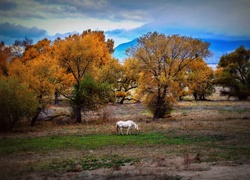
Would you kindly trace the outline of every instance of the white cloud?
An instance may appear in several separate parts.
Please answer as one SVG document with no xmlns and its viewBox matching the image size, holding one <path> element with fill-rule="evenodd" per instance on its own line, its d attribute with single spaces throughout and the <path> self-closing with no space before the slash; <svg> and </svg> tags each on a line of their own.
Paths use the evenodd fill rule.
<svg viewBox="0 0 250 180">
<path fill-rule="evenodd" d="M 42 29 L 46 29 L 49 35 L 53 35 L 57 33 L 64 33 L 71 32 L 75 31 L 80 33 L 84 30 L 90 29 L 95 30 L 102 30 L 104 31 L 117 29 L 118 28 L 130 30 L 141 26 L 144 23 L 129 21 L 112 21 L 108 20 L 92 19 L 72 19 L 66 18 L 64 19 L 33 19 L 29 21 L 21 20 L 23 21 L 16 21 L 16 23 L 20 23 L 28 27 L 32 27 L 34 26 Z"/>
</svg>

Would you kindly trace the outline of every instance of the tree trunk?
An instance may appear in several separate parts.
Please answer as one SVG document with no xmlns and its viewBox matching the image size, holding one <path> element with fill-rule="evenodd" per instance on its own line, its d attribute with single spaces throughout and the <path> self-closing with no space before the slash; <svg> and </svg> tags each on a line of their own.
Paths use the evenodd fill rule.
<svg viewBox="0 0 250 180">
<path fill-rule="evenodd" d="M 76 122 L 81 123 L 82 116 L 81 113 L 81 109 L 82 109 L 81 105 L 77 105 L 75 112 L 76 118 Z"/>
<path fill-rule="evenodd" d="M 155 110 L 154 117 L 153 118 L 157 120 L 157 119 L 162 118 L 165 116 L 166 112 L 167 109 L 163 107 L 159 107 Z"/>
<path fill-rule="evenodd" d="M 121 102 L 120 100 L 120 104 L 123 104 L 125 99 L 125 97 L 122 97 Z"/>
<path fill-rule="evenodd" d="M 156 105 L 156 109 L 155 110 L 153 119 L 157 119 L 162 118 L 164 117 L 167 111 L 167 109 L 166 104 L 164 98 L 165 100 L 167 90 L 167 86 L 165 87 L 164 87 L 163 91 L 161 94 L 161 90 L 162 89 L 158 88 L 158 93 Z"/>
<path fill-rule="evenodd" d="M 161 109 L 157 108 L 154 113 L 154 115 L 153 119 L 156 120 L 160 118 L 160 110 Z"/>
<path fill-rule="evenodd" d="M 31 121 L 31 126 L 34 126 L 40 113 L 42 110 L 42 108 L 38 108 L 35 115 L 33 117 Z"/>
<path fill-rule="evenodd" d="M 60 94 L 59 94 L 58 90 L 55 90 L 54 96 L 55 94 L 55 102 L 54 102 L 56 105 L 59 104 L 59 98 Z"/>
<path fill-rule="evenodd" d="M 159 100 L 158 102 L 157 100 L 156 109 L 157 110 L 155 110 L 153 119 L 157 119 L 162 118 L 164 117 L 167 111 L 166 105 L 164 101 L 165 100 Z"/>
<path fill-rule="evenodd" d="M 196 101 L 197 99 L 197 93 L 195 92 L 194 91 L 193 95 L 195 99 Z"/>
</svg>

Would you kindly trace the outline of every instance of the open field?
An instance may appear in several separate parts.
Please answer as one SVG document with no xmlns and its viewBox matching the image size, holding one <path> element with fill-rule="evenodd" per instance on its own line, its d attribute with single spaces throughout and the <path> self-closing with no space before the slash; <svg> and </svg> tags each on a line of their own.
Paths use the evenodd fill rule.
<svg viewBox="0 0 250 180">
<path fill-rule="evenodd" d="M 177 103 L 171 117 L 164 118 L 157 121 L 152 121 L 152 117 L 141 103 L 129 103 L 122 105 L 110 105 L 100 112 L 91 112 L 84 115 L 88 124 L 72 124 L 67 117 L 48 121 L 39 121 L 36 127 L 28 127 L 23 124 L 9 134 L 1 134 L 0 149 L 0 179 L 191 179 L 249 179 L 250 175 L 250 102 L 228 101 L 222 99 L 209 101 L 185 101 Z M 127 120 L 132 119 L 139 124 L 139 133 L 132 129 L 132 135 L 118 135 L 116 131 L 115 122 L 119 120 Z M 67 114 L 67 108 L 63 106 L 54 106 L 49 110 L 48 114 Z"/>
</svg>

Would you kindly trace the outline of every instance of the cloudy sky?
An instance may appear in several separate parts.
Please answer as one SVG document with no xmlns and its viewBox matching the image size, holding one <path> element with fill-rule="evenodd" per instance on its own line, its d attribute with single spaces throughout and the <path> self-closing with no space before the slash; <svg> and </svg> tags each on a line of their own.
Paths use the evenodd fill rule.
<svg viewBox="0 0 250 180">
<path fill-rule="evenodd" d="M 0 0 L 0 41 L 7 43 L 12 43 L 17 39 L 22 39 L 26 37 L 33 39 L 35 42 L 44 38 L 54 38 L 59 34 L 72 33 L 80 33 L 84 30 L 90 29 L 95 30 L 103 30 L 108 38 L 113 38 L 115 41 L 115 45 L 130 41 L 150 31 L 155 31 L 167 34 L 178 34 L 201 38 L 217 39 L 238 40 L 250 40 L 250 0 L 124 0 L 44 0 Z"/>
</svg>

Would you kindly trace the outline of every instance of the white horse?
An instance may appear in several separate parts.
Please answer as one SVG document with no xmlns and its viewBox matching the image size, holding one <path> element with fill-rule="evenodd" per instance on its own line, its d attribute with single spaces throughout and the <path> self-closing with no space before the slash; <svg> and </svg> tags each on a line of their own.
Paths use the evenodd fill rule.
<svg viewBox="0 0 250 180">
<path fill-rule="evenodd" d="M 119 132 L 119 134 L 123 134 L 122 128 L 127 128 L 127 135 L 128 135 L 130 130 L 133 125 L 134 127 L 138 132 L 139 129 L 137 124 L 130 120 L 126 121 L 118 121 L 116 124 L 117 128 L 117 132 Z"/>
</svg>

